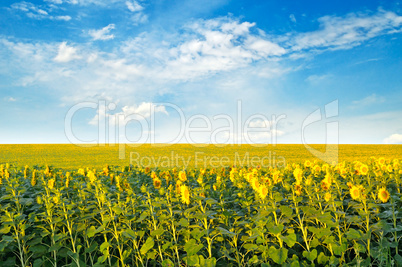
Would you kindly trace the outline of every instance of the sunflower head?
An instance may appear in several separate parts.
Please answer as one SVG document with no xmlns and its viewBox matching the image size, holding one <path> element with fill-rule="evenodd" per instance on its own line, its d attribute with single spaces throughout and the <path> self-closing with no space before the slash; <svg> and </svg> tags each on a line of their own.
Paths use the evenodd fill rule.
<svg viewBox="0 0 402 267">
<path fill-rule="evenodd" d="M 363 175 L 367 175 L 368 171 L 369 170 L 367 165 L 365 164 L 361 164 L 359 170 L 360 174 Z"/>
<path fill-rule="evenodd" d="M 161 185 L 161 180 L 158 178 L 157 178 L 153 180 L 153 184 L 155 189 L 160 189 Z"/>
<path fill-rule="evenodd" d="M 332 193 L 327 192 L 324 197 L 325 201 L 328 202 L 330 201 L 332 197 L 331 194 Z"/>
<path fill-rule="evenodd" d="M 188 187 L 185 185 L 181 185 L 180 187 L 181 195 L 181 199 L 182 203 L 187 204 L 187 206 L 190 202 L 190 193 Z"/>
<path fill-rule="evenodd" d="M 361 192 L 360 187 L 356 186 L 352 186 L 350 190 L 350 194 L 353 199 L 356 200 L 360 198 L 361 196 Z"/>
<path fill-rule="evenodd" d="M 260 198 L 264 200 L 266 197 L 268 193 L 268 189 L 265 185 L 261 185 L 258 189 L 258 193 L 260 197 Z"/>
<path fill-rule="evenodd" d="M 378 198 L 384 203 L 386 203 L 389 199 L 390 197 L 390 193 L 385 189 L 387 188 L 381 188 L 378 193 Z"/>
<path fill-rule="evenodd" d="M 182 171 L 180 171 L 179 174 L 179 179 L 183 182 L 185 182 L 187 179 L 186 172 Z"/>
</svg>

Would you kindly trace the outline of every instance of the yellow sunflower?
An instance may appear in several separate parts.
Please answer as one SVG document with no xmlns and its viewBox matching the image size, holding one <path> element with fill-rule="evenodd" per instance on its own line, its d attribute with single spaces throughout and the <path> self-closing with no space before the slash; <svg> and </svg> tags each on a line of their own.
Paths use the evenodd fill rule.
<svg viewBox="0 0 402 267">
<path fill-rule="evenodd" d="M 180 189 L 181 191 L 181 197 L 182 203 L 184 203 L 188 205 L 190 202 L 190 193 L 188 187 L 185 185 L 181 185 Z"/>
<path fill-rule="evenodd" d="M 266 197 L 268 193 L 268 189 L 265 185 L 261 185 L 258 189 L 259 196 L 264 200 Z"/>
<path fill-rule="evenodd" d="M 183 182 L 185 182 L 187 179 L 186 172 L 182 171 L 180 171 L 179 174 L 179 179 Z"/>
<path fill-rule="evenodd" d="M 387 188 L 381 188 L 378 193 L 378 198 L 384 203 L 386 203 L 389 199 L 390 197 L 390 193 L 385 189 Z"/>
<path fill-rule="evenodd" d="M 324 197 L 325 201 L 328 202 L 330 201 L 332 196 L 331 197 L 331 193 L 327 192 Z"/>
<path fill-rule="evenodd" d="M 359 199 L 361 196 L 361 194 L 360 187 L 356 186 L 352 186 L 351 190 L 350 188 L 350 193 L 351 197 L 355 200 Z"/>
<path fill-rule="evenodd" d="M 364 164 L 363 163 L 360 167 L 359 171 L 361 175 L 367 175 L 368 171 L 369 170 L 367 165 Z"/>
<path fill-rule="evenodd" d="M 50 179 L 48 180 L 48 184 L 47 184 L 49 189 L 53 189 L 54 188 L 55 180 L 56 179 Z"/>
<path fill-rule="evenodd" d="M 153 184 L 155 189 L 159 189 L 161 186 L 161 180 L 159 178 L 155 178 L 153 181 Z"/>
</svg>

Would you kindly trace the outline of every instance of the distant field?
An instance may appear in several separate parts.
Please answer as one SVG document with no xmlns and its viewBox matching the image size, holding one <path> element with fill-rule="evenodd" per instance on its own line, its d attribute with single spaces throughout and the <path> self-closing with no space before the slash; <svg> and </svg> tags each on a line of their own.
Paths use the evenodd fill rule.
<svg viewBox="0 0 402 267">
<path fill-rule="evenodd" d="M 111 165 L 126 166 L 131 163 L 134 165 L 138 164 L 153 167 L 169 168 L 178 167 L 215 167 L 237 165 L 248 165 L 281 166 L 288 162 L 303 162 L 307 159 L 316 159 L 303 145 L 292 145 L 284 144 L 274 146 L 270 145 L 257 147 L 249 145 L 234 145 L 220 146 L 210 145 L 199 147 L 189 144 L 161 145 L 152 145 L 146 144 L 136 147 L 113 145 L 85 147 L 69 144 L 43 144 L 25 145 L 0 145 L 0 163 L 7 163 L 32 166 L 37 165 L 41 166 L 46 164 L 63 168 L 78 168 L 82 167 L 103 168 L 106 164 Z M 402 159 L 402 145 L 339 145 L 339 161 L 367 160 L 370 156 Z M 325 145 L 313 145 L 312 148 L 325 152 Z"/>
</svg>

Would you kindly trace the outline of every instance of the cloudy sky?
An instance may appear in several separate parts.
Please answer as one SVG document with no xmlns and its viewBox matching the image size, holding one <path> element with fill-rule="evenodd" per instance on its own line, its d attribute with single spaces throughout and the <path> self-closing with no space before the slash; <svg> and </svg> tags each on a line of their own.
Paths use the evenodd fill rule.
<svg viewBox="0 0 402 267">
<path fill-rule="evenodd" d="M 333 1 L 308 1 L 184 0 L 180 1 L 100 0 L 70 0 L 16 1 L 0 1 L 0 143 L 71 143 L 162 142 L 217 143 L 352 143 L 363 144 L 402 143 L 402 13 L 400 1 L 389 0 Z"/>
</svg>

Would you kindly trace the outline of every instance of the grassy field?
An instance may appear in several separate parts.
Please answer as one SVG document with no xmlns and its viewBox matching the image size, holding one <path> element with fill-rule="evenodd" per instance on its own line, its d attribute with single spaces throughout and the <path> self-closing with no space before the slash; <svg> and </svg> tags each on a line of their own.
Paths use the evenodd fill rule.
<svg viewBox="0 0 402 267">
<path fill-rule="evenodd" d="M 136 147 L 113 145 L 86 147 L 69 144 L 27 144 L 25 145 L 0 145 L 0 163 L 9 163 L 22 166 L 27 165 L 32 166 L 37 165 L 41 166 L 51 165 L 66 169 L 83 167 L 102 168 L 107 164 L 121 166 L 126 166 L 130 164 L 137 165 L 166 168 L 179 167 L 210 167 L 250 165 L 263 165 L 263 167 L 275 166 L 282 167 L 288 163 L 298 163 L 316 159 L 303 145 L 282 144 L 274 146 L 270 145 L 257 147 L 249 145 L 237 145 L 217 146 L 213 145 L 201 146 L 196 146 L 189 144 L 163 145 L 152 145 L 146 144 Z M 402 159 L 402 145 L 339 145 L 339 161 L 367 160 L 371 156 Z M 325 152 L 325 145 L 313 145 L 312 148 Z"/>
</svg>

